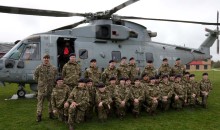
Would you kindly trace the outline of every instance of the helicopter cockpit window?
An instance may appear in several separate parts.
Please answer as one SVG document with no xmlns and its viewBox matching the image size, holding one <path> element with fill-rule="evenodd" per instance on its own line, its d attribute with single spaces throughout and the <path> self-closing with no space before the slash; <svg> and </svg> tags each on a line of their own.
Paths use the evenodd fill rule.
<svg viewBox="0 0 220 130">
<path fill-rule="evenodd" d="M 115 62 L 119 62 L 121 59 L 121 52 L 119 51 L 112 51 L 112 60 L 117 61 Z"/>
<path fill-rule="evenodd" d="M 151 53 L 146 53 L 146 61 L 150 61 L 148 60 L 154 61 L 153 54 Z"/>
<path fill-rule="evenodd" d="M 88 51 L 85 49 L 80 49 L 79 52 L 79 58 L 82 59 L 87 59 L 88 57 Z"/>
<path fill-rule="evenodd" d="M 39 44 L 37 43 L 29 43 L 31 44 L 27 44 L 25 47 L 24 52 L 21 59 L 28 60 L 39 60 L 40 59 Z"/>
<path fill-rule="evenodd" d="M 8 52 L 10 53 L 9 58 L 10 59 L 18 60 L 20 57 L 25 46 L 25 45 L 23 42 L 21 45 L 16 48 L 15 47 L 12 51 Z"/>
</svg>

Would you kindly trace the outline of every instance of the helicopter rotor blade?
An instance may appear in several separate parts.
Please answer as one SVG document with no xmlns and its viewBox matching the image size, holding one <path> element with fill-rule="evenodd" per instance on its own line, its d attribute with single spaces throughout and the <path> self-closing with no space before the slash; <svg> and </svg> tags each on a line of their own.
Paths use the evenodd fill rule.
<svg viewBox="0 0 220 130">
<path fill-rule="evenodd" d="M 106 16 L 110 16 L 109 17 L 113 14 L 122 9 L 140 0 L 129 0 L 115 7 L 110 10 L 109 11 L 108 15 Z"/>
<path fill-rule="evenodd" d="M 85 23 L 87 20 L 85 19 L 83 20 L 82 20 L 76 23 L 68 25 L 61 27 L 51 30 L 52 31 L 62 30 L 66 29 L 70 29 L 76 27 L 81 24 Z"/>
<path fill-rule="evenodd" d="M 127 19 L 142 20 L 148 20 L 161 21 L 174 22 L 189 23 L 195 24 L 210 25 L 220 25 L 219 23 L 215 23 L 205 22 L 191 21 L 177 20 L 167 19 L 163 19 L 149 18 L 140 17 L 128 16 L 116 16 L 117 20 L 118 18 L 121 19 Z"/>
<path fill-rule="evenodd" d="M 4 6 L 0 6 L 0 12 L 5 13 L 17 14 L 28 15 L 43 16 L 61 17 L 64 17 L 79 16 L 85 17 L 89 14 L 79 13 L 74 13 L 68 12 L 58 11 L 46 10 L 36 9 L 26 8 L 14 7 Z"/>
</svg>

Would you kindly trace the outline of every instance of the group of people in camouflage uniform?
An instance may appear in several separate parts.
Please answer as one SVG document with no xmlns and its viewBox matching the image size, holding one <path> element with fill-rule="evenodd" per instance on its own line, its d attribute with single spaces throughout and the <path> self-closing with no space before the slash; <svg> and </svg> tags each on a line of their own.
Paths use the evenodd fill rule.
<svg viewBox="0 0 220 130">
<path fill-rule="evenodd" d="M 37 67 L 34 74 L 34 78 L 38 83 L 37 121 L 40 122 L 42 118 L 43 101 L 47 97 L 48 103 L 49 118 L 53 118 L 57 116 L 59 120 L 67 122 L 71 130 L 73 129 L 73 124 L 82 122 L 91 119 L 94 114 L 92 113 L 96 113 L 101 121 L 105 121 L 109 115 L 116 115 L 118 118 L 123 119 L 127 112 L 132 112 L 136 118 L 142 110 L 146 110 L 151 115 L 155 115 L 157 109 L 164 111 L 168 110 L 171 107 L 177 110 L 181 109 L 185 106 L 190 106 L 194 107 L 199 104 L 206 108 L 209 93 L 212 88 L 212 84 L 208 78 L 208 73 L 203 73 L 203 79 L 199 82 L 195 81 L 195 75 L 185 71 L 185 67 L 181 63 L 180 58 L 177 58 L 174 67 L 170 67 L 168 63 L 168 59 L 164 58 L 161 66 L 157 71 L 154 67 L 152 61 L 147 61 L 147 64 L 142 73 L 140 73 L 140 69 L 136 65 L 134 57 L 130 58 L 127 64 L 127 57 L 122 57 L 120 64 L 117 68 L 115 60 L 110 60 L 107 68 L 102 73 L 96 65 L 96 59 L 92 59 L 90 62 L 90 67 L 86 69 L 83 76 L 81 76 L 81 68 L 76 59 L 76 54 L 71 53 L 69 57 L 69 61 L 63 66 L 62 75 L 57 77 L 57 69 L 49 63 L 50 56 L 46 54 L 43 58 L 43 63 Z"/>
</svg>

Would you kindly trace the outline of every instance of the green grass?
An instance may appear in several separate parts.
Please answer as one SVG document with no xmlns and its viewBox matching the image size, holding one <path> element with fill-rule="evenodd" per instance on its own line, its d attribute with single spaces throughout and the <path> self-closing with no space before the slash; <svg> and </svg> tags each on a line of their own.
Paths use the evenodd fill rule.
<svg viewBox="0 0 220 130">
<path fill-rule="evenodd" d="M 171 129 L 180 130 L 220 130 L 220 77 L 220 71 L 210 71 L 209 76 L 214 85 L 213 90 L 210 95 L 208 101 L 208 109 L 199 108 L 193 109 L 185 108 L 181 111 L 177 111 L 171 110 L 167 112 L 163 113 L 159 113 L 157 116 L 151 117 L 146 114 L 146 112 L 143 112 L 140 117 L 136 119 L 132 117 L 129 113 L 126 118 L 122 121 L 116 118 L 111 118 L 105 123 L 99 123 L 96 118 L 89 122 L 84 123 L 76 125 L 76 129 L 81 130 L 111 130 L 115 129 L 120 130 L 166 130 L 173 130 Z M 49 120 L 47 113 L 47 109 L 44 108 L 43 121 L 39 123 L 36 122 L 36 99 L 30 99 L 8 100 L 4 100 L 11 97 L 17 90 L 16 84 L 7 84 L 7 87 L 0 87 L 0 130 L 22 130 L 27 129 L 40 130 L 59 130 L 68 129 L 68 127 L 63 123 L 56 120 Z M 195 72 L 198 80 L 201 79 L 202 72 Z M 30 89 L 27 86 L 26 90 L 30 93 Z M 44 106 L 47 108 L 47 104 L 45 102 Z"/>
</svg>

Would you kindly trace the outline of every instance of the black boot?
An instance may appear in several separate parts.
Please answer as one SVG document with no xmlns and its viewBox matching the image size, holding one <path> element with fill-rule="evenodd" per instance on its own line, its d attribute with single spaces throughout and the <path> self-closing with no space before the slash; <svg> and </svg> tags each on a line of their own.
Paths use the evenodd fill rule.
<svg viewBox="0 0 220 130">
<path fill-rule="evenodd" d="M 37 116 L 37 120 L 35 121 L 40 122 L 41 122 L 42 118 L 41 117 L 43 116 L 39 115 Z"/>
</svg>

